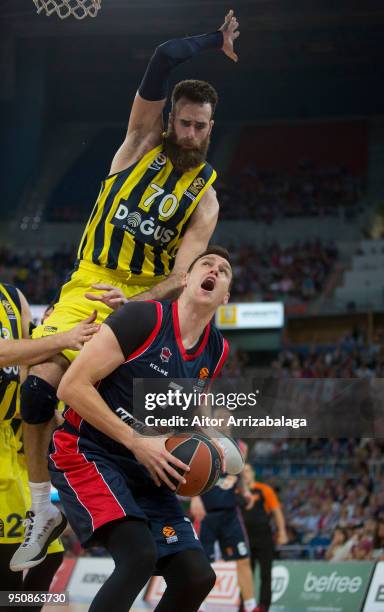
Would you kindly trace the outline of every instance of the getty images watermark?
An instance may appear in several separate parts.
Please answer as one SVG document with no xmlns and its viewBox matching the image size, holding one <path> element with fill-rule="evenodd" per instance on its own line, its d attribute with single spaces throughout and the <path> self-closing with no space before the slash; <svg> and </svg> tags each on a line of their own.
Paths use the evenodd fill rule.
<svg viewBox="0 0 384 612">
<path fill-rule="evenodd" d="M 185 416 L 178 414 L 172 414 L 168 416 L 157 416 L 153 414 L 145 416 L 144 421 L 145 425 L 149 427 L 196 427 L 248 427 L 252 428 L 263 427 L 289 427 L 295 429 L 307 426 L 307 421 L 304 417 L 300 418 L 290 418 L 283 415 L 276 417 L 269 416 L 259 417 L 250 415 L 238 416 L 234 414 L 230 414 L 223 416 L 216 416 L 218 409 L 233 411 L 239 408 L 247 408 L 251 409 L 257 406 L 259 390 L 247 393 L 199 392 L 195 390 L 188 392 L 183 391 L 175 384 L 170 383 L 170 387 L 167 392 L 151 393 L 146 393 L 144 405 L 147 411 L 154 411 L 159 408 L 178 409 L 185 412 L 211 409 L 214 414 L 195 414 L 191 416 Z"/>
<path fill-rule="evenodd" d="M 132 404 L 135 408 L 128 413 L 126 405 L 116 410 L 121 419 L 130 424 L 132 417 L 153 434 L 170 430 L 174 431 L 210 427 L 222 429 L 223 433 L 239 437 L 257 438 L 294 437 L 300 438 L 313 437 L 384 437 L 384 379 L 325 379 L 223 378 L 212 382 L 205 378 L 168 380 L 165 375 L 160 379 L 134 379 Z"/>
</svg>

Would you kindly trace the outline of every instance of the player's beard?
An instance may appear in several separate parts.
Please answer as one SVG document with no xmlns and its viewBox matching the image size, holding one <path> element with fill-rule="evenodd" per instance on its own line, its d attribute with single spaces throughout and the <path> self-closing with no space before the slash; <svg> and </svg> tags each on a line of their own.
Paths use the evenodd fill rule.
<svg viewBox="0 0 384 612">
<path fill-rule="evenodd" d="M 208 133 L 207 137 L 201 142 L 199 146 L 192 148 L 185 148 L 183 145 L 183 141 L 179 141 L 175 132 L 172 127 L 169 127 L 167 132 L 163 134 L 163 143 L 164 153 L 168 156 L 176 170 L 182 173 L 197 167 L 205 162 L 210 142 L 210 137 Z"/>
</svg>

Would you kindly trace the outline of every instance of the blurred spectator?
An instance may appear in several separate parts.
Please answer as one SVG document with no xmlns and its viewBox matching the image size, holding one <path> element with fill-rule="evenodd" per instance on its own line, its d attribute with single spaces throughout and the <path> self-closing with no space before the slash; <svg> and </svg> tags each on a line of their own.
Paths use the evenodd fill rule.
<svg viewBox="0 0 384 612">
<path fill-rule="evenodd" d="M 342 216 L 347 220 L 353 220 L 360 210 L 359 204 L 362 194 L 362 177 L 353 175 L 344 167 L 316 167 L 310 162 L 299 164 L 296 172 L 290 173 L 280 170 L 261 171 L 250 165 L 234 175 L 228 175 L 215 184 L 221 204 L 221 219 L 252 219 L 270 224 L 276 220 L 284 218 L 308 216 L 316 217 L 329 216 Z"/>
<path fill-rule="evenodd" d="M 349 554 L 352 544 L 348 539 L 348 534 L 346 529 L 339 527 L 337 527 L 334 532 L 331 542 L 325 554 L 325 559 L 331 561 L 336 561 L 336 562 L 345 560 Z"/>
<path fill-rule="evenodd" d="M 333 243 L 324 244 L 319 240 L 301 242 L 299 241 L 288 247 L 282 247 L 279 243 L 275 242 L 258 247 L 254 246 L 245 246 L 238 249 L 232 247 L 231 252 L 234 274 L 234 283 L 231 291 L 232 301 L 249 301 L 257 298 L 269 301 L 282 300 L 291 302 L 306 301 L 313 299 L 320 294 L 338 258 L 338 251 Z"/>
<path fill-rule="evenodd" d="M 384 561 L 384 519 L 380 518 L 377 522 L 373 540 L 373 545 L 372 558 L 376 561 Z"/>
<path fill-rule="evenodd" d="M 256 299 L 277 300 L 275 299 L 306 300 L 313 299 L 321 293 L 326 279 L 338 258 L 337 250 L 332 244 L 324 245 L 319 241 L 307 242 L 302 243 L 298 242 L 289 247 L 283 248 L 276 242 L 259 248 L 251 247 L 230 248 L 234 272 L 234 285 L 232 291 L 232 301 L 252 301 Z M 0 251 L 0 274 L 3 281 L 12 283 L 22 290 L 32 304 L 51 302 L 74 267 L 76 255 L 74 250 L 64 247 L 49 255 L 38 252 L 30 253 L 20 253 L 1 246 Z"/>
</svg>

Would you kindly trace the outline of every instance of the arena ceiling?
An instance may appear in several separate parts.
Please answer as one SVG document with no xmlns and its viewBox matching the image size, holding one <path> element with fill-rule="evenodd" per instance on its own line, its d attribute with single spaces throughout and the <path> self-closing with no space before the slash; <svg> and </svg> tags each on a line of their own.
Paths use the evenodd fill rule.
<svg viewBox="0 0 384 612">
<path fill-rule="evenodd" d="M 241 24 L 241 38 L 239 42 L 240 59 L 244 64 L 251 60 L 253 65 L 283 69 L 292 66 L 332 66 L 352 64 L 356 66 L 377 66 L 384 58 L 384 4 L 382 0 L 237 0 L 233 4 Z M 0 9 L 1 32 L 18 37 L 53 38 L 57 41 L 69 37 L 84 37 L 113 38 L 117 47 L 129 38 L 134 42 L 134 58 L 147 58 L 152 49 L 154 40 L 161 40 L 182 34 L 192 34 L 212 29 L 219 25 L 223 14 L 231 7 L 229 0 L 102 0 L 102 9 L 97 17 L 78 21 L 71 18 L 63 21 L 54 16 L 36 15 L 33 0 L 3 0 Z M 70 56 L 76 54 L 76 48 L 71 50 L 67 48 Z"/>
</svg>

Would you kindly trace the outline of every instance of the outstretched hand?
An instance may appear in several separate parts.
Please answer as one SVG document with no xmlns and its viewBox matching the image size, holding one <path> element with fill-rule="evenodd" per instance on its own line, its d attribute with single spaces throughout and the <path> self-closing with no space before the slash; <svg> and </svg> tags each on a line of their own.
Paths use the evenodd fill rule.
<svg viewBox="0 0 384 612">
<path fill-rule="evenodd" d="M 95 323 L 97 316 L 97 311 L 95 310 L 90 316 L 78 324 L 70 330 L 68 332 L 64 332 L 63 335 L 65 334 L 66 348 L 73 350 L 79 350 L 82 348 L 83 344 L 89 341 L 95 333 L 99 330 L 100 326 L 99 324 Z"/>
<path fill-rule="evenodd" d="M 223 34 L 223 45 L 222 49 L 225 54 L 232 60 L 237 63 L 238 57 L 234 50 L 234 41 L 240 36 L 240 31 L 238 30 L 239 24 L 236 17 L 234 15 L 234 11 L 231 9 L 228 13 L 225 18 L 224 24 L 220 28 L 220 30 Z"/>
<path fill-rule="evenodd" d="M 115 310 L 128 301 L 121 289 L 109 284 L 98 283 L 92 285 L 92 288 L 100 291 L 104 291 L 106 292 L 101 294 L 99 293 L 95 294 L 91 293 L 85 293 L 85 297 L 93 301 L 98 301 L 102 302 L 110 308 Z"/>
</svg>

